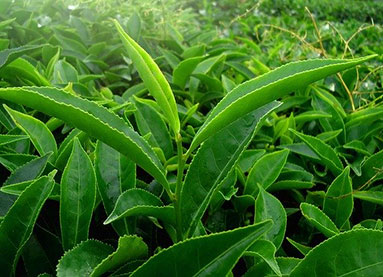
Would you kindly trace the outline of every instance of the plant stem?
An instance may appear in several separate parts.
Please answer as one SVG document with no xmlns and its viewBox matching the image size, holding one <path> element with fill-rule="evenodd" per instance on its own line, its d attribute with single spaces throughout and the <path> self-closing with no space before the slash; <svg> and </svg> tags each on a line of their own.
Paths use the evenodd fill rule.
<svg viewBox="0 0 383 277">
<path fill-rule="evenodd" d="M 177 147 L 178 166 L 177 171 L 176 189 L 175 196 L 174 204 L 176 217 L 176 225 L 177 241 L 181 241 L 183 239 L 182 232 L 182 223 L 181 208 L 180 201 L 182 186 L 183 178 L 183 174 L 185 163 L 185 159 L 183 153 L 182 142 L 182 138 L 180 134 L 178 133 L 175 138 Z"/>
</svg>

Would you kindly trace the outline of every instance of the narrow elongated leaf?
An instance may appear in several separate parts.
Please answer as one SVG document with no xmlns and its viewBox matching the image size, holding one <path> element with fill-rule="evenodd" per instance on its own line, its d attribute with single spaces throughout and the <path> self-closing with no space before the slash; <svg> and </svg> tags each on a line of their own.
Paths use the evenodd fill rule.
<svg viewBox="0 0 383 277">
<path fill-rule="evenodd" d="M 53 174 L 48 177 L 42 177 L 31 184 L 18 198 L 11 207 L 1 223 L 0 228 L 0 272 L 2 276 L 10 276 L 15 269 L 18 259 L 21 254 L 22 248 L 29 238 L 32 232 L 35 223 L 43 205 L 53 189 Z"/>
<path fill-rule="evenodd" d="M 362 200 L 377 204 L 382 205 L 383 205 L 383 192 L 381 191 L 375 191 L 369 190 L 371 191 L 354 191 L 353 194 L 354 197 Z"/>
<path fill-rule="evenodd" d="M 26 45 L 24 46 L 18 47 L 16 48 L 6 49 L 2 51 L 0 51 L 0 68 L 8 64 L 19 57 L 26 53 L 39 48 L 42 46 L 40 45 Z"/>
<path fill-rule="evenodd" d="M 53 154 L 51 159 L 54 160 L 57 153 L 57 145 L 54 137 L 50 131 L 44 123 L 37 119 L 31 116 L 21 113 L 17 111 L 13 110 L 6 106 L 4 106 L 7 111 L 20 129 L 28 135 L 33 144 L 40 155 L 44 155 L 49 152 L 52 152 Z"/>
<path fill-rule="evenodd" d="M 48 160 L 51 155 L 51 153 L 49 153 L 41 157 L 39 157 L 31 161 L 26 163 L 15 170 L 4 183 L 3 185 L 7 185 L 19 183 L 27 181 L 30 181 L 37 178 L 41 175 L 45 168 L 47 164 Z"/>
<path fill-rule="evenodd" d="M 383 256 L 380 251 L 383 247 L 383 232 L 374 230 L 364 230 L 360 229 L 342 233 L 331 238 L 320 244 L 307 254 L 305 258 L 297 265 L 291 273 L 290 277 L 307 276 L 375 276 L 383 271 Z"/>
<path fill-rule="evenodd" d="M 294 246 L 301 254 L 305 256 L 305 255 L 313 248 L 299 243 L 287 237 L 286 239 L 288 240 L 290 244 Z"/>
<path fill-rule="evenodd" d="M 175 221 L 174 216 L 174 211 L 173 207 L 167 206 L 163 206 L 162 201 L 158 197 L 147 191 L 140 189 L 130 189 L 121 194 L 117 201 L 113 210 L 109 216 L 103 224 L 108 224 L 124 217 L 131 216 L 136 216 L 140 215 L 147 216 L 152 216 L 162 220 L 168 223 L 174 224 Z"/>
<path fill-rule="evenodd" d="M 260 184 L 266 191 L 269 186 L 273 184 L 278 177 L 286 163 L 289 152 L 289 150 L 285 149 L 284 150 L 278 151 L 264 155 L 256 162 L 250 171 L 247 180 L 245 187 L 244 194 L 249 194 L 255 196 L 258 192 L 258 184 Z"/>
<path fill-rule="evenodd" d="M 0 135 L 0 146 L 2 146 L 15 142 L 26 139 L 28 139 L 28 137 L 23 135 Z"/>
<path fill-rule="evenodd" d="M 248 247 L 272 226 L 270 221 L 266 221 L 261 223 L 225 232 L 189 239 L 174 245 L 153 256 L 145 263 L 135 271 L 130 276 L 185 276 L 226 276 Z"/>
<path fill-rule="evenodd" d="M 238 160 L 241 154 L 246 148 L 250 142 L 256 131 L 259 123 L 264 117 L 280 104 L 274 102 L 260 108 L 255 111 L 244 116 L 217 133 L 204 143 L 199 150 L 193 160 L 187 173 L 185 181 L 182 189 L 180 202 L 182 214 L 182 227 L 185 237 L 191 236 L 209 204 L 214 191 L 220 183 L 221 183 Z"/>
<path fill-rule="evenodd" d="M 136 169 L 135 164 L 117 151 L 105 144 L 99 141 L 96 146 L 95 169 L 97 180 L 98 189 L 107 215 L 110 215 L 119 196 L 125 191 L 135 187 L 136 177 Z M 124 219 L 113 223 L 113 226 L 119 235 L 121 236 L 129 233 L 130 225 L 133 223 Z"/>
<path fill-rule="evenodd" d="M 323 210 L 334 222 L 340 229 L 347 220 L 348 220 L 352 213 L 353 207 L 352 185 L 350 175 L 350 168 L 346 166 L 346 168 L 333 182 L 328 189 L 325 197 L 323 206 Z"/>
<path fill-rule="evenodd" d="M 63 248 L 66 250 L 70 249 L 82 241 L 87 240 L 88 236 L 89 228 L 96 197 L 96 179 L 93 166 L 88 156 L 77 139 L 75 139 L 72 152 L 67 164 L 62 175 L 60 197 L 60 224 Z"/>
<path fill-rule="evenodd" d="M 301 203 L 300 208 L 303 215 L 306 219 L 322 233 L 326 236 L 329 237 L 333 236 L 339 233 L 339 231 L 335 224 L 332 222 L 330 218 L 317 207 L 313 205 L 306 203 Z"/>
<path fill-rule="evenodd" d="M 169 84 L 157 65 L 146 51 L 142 48 L 125 32 L 116 19 L 114 22 L 122 41 L 140 76 L 151 94 L 156 100 L 168 120 L 171 127 L 174 133 L 178 134 L 180 130 L 180 125 L 175 98 L 172 92 Z"/>
<path fill-rule="evenodd" d="M 60 260 L 57 266 L 57 276 L 60 277 L 87 276 L 89 276 L 96 267 L 106 258 L 113 253 L 113 247 L 107 244 L 94 240 L 88 240 L 84 241 L 72 249 L 65 253 L 65 254 Z"/>
<path fill-rule="evenodd" d="M 148 253 L 148 247 L 142 239 L 136 236 L 123 236 L 125 237 L 120 237 L 118 243 L 117 250 L 104 259 L 101 263 L 96 266 L 90 275 L 90 277 L 97 277 L 113 269 L 117 269 L 120 266 L 130 261 L 140 259 L 145 257 Z"/>
<path fill-rule="evenodd" d="M 360 177 L 356 176 L 353 180 L 353 184 L 355 188 L 357 188 L 363 185 L 371 179 L 374 181 L 380 180 L 383 178 L 383 174 L 379 172 L 379 168 L 381 171 L 383 168 L 383 150 L 369 157 L 362 165 L 361 169 L 362 173 Z"/>
<path fill-rule="evenodd" d="M 278 250 L 284 239 L 287 223 L 287 217 L 286 212 L 283 206 L 279 200 L 271 194 L 267 192 L 261 187 L 257 198 L 255 202 L 255 209 L 254 222 L 257 223 L 269 219 L 273 220 L 273 225 L 271 229 L 264 235 L 266 239 L 271 240 Z"/>
<path fill-rule="evenodd" d="M 301 139 L 316 155 L 318 155 L 323 164 L 329 168 L 333 174 L 337 176 L 342 172 L 343 168 L 342 162 L 341 162 L 334 149 L 329 146 L 319 139 L 308 135 L 303 134 L 292 129 L 290 129 L 293 133 Z"/>
<path fill-rule="evenodd" d="M 197 57 L 199 56 L 195 57 L 192 57 L 181 62 L 176 67 L 173 72 L 173 83 L 177 85 L 182 89 L 184 89 L 186 84 L 186 83 L 190 77 L 190 76 L 199 63 L 205 58 L 201 56 Z"/>
<path fill-rule="evenodd" d="M 25 105 L 60 119 L 73 126 L 88 133 L 88 134 L 97 138 L 114 148 L 121 153 L 126 155 L 154 177 L 163 185 L 170 195 L 170 190 L 168 182 L 165 176 L 163 167 L 154 152 L 145 140 L 141 137 L 125 123 L 123 119 L 111 112 L 93 102 L 80 98 L 59 89 L 42 87 L 24 87 L 22 88 L 0 88 L 0 99 L 4 99 L 21 104 Z"/>
<path fill-rule="evenodd" d="M 194 138 L 192 143 L 188 151 L 192 151 L 203 141 L 213 134 L 229 124 L 241 116 L 267 103 L 277 99 L 297 89 L 302 88 L 313 82 L 322 79 L 327 76 L 355 66 L 376 57 L 376 55 L 372 55 L 366 57 L 349 60 L 331 60 L 333 59 L 321 60 L 318 59 L 294 62 L 287 64 L 242 84 L 237 87 L 225 96 L 211 112 L 209 116 Z"/>
</svg>

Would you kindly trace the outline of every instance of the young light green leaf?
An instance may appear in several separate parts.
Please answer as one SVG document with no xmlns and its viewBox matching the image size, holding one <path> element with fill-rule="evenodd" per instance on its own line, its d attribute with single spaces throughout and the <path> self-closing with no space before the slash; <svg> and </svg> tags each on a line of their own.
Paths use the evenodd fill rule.
<svg viewBox="0 0 383 277">
<path fill-rule="evenodd" d="M 99 141 L 98 140 L 95 153 L 95 170 L 97 178 L 97 186 L 107 215 L 110 215 L 119 196 L 125 191 L 135 187 L 136 179 L 136 168 L 134 163 L 126 157 L 107 145 Z M 127 234 L 131 231 L 131 225 L 133 223 L 125 219 L 124 220 L 113 222 L 113 226 L 114 228 L 120 236 Z"/>
<path fill-rule="evenodd" d="M 43 46 L 41 45 L 26 45 L 24 46 L 23 46 L 15 48 L 7 49 L 0 51 L 0 68 L 8 64 L 19 57 L 25 54 L 26 53 L 39 48 Z"/>
<path fill-rule="evenodd" d="M 10 108 L 4 105 L 4 107 L 7 111 L 20 129 L 28 135 L 33 144 L 40 155 L 44 155 L 49 152 L 53 153 L 51 160 L 55 160 L 55 157 L 57 153 L 57 145 L 54 137 L 50 131 L 43 122 L 31 116 L 21 113 Z"/>
<path fill-rule="evenodd" d="M 130 189 L 122 193 L 117 200 L 117 201 L 113 210 L 109 216 L 105 221 L 104 224 L 108 224 L 124 217 L 131 216 L 136 216 L 140 215 L 156 217 L 157 218 L 164 221 L 164 222 L 174 224 L 175 221 L 174 216 L 174 211 L 173 207 L 169 206 L 163 206 L 162 201 L 158 197 L 151 193 L 142 189 L 133 188 L 135 189 Z"/>
<path fill-rule="evenodd" d="M 66 252 L 59 262 L 57 266 L 57 276 L 60 277 L 87 276 L 89 276 L 97 266 L 106 258 L 113 253 L 113 247 L 109 245 L 96 240 L 88 240 L 82 242 L 72 249 Z"/>
<path fill-rule="evenodd" d="M 42 207 L 53 189 L 53 174 L 47 177 L 45 176 L 40 178 L 27 187 L 10 208 L 0 225 L 0 272 L 2 276 L 9 276 L 14 274 L 18 259 L 21 254 L 22 248 L 29 238 L 32 232 L 35 223 Z"/>
<path fill-rule="evenodd" d="M 199 56 L 195 57 L 192 57 L 181 62 L 176 67 L 173 72 L 173 83 L 180 87 L 182 89 L 184 89 L 187 82 L 194 70 L 197 66 L 204 58 L 205 57 Z"/>
<path fill-rule="evenodd" d="M 272 102 L 239 119 L 217 133 L 207 140 L 201 147 L 195 156 L 188 170 L 182 190 L 180 202 L 182 214 L 182 229 L 185 237 L 191 236 L 209 204 L 214 192 L 218 186 L 224 179 L 235 164 L 252 139 L 262 119 L 274 109 L 280 105 L 276 102 Z"/>
<path fill-rule="evenodd" d="M 0 98 L 28 106 L 45 113 L 58 118 L 75 127 L 97 138 L 131 159 L 158 180 L 162 184 L 170 196 L 171 194 L 169 184 L 164 174 L 164 170 L 162 165 L 154 152 L 145 140 L 126 124 L 123 119 L 93 102 L 80 98 L 61 90 L 55 88 L 31 87 L 16 88 L 10 87 L 8 88 L 0 88 Z"/>
<path fill-rule="evenodd" d="M 383 231 L 367 230 L 360 229 L 342 233 L 331 238 L 320 244 L 308 253 L 305 257 L 294 269 L 291 273 L 290 277 L 307 276 L 375 276 L 379 272 L 383 272 L 383 256 L 379 254 L 383 246 Z"/>
<path fill-rule="evenodd" d="M 335 179 L 328 189 L 326 193 L 323 206 L 323 212 L 327 214 L 331 219 L 333 219 L 338 228 L 341 228 L 346 221 L 348 220 L 352 213 L 353 209 L 352 183 L 350 176 L 350 167 L 346 167 L 344 171 Z"/>
<path fill-rule="evenodd" d="M 111 254 L 99 263 L 94 269 L 89 276 L 92 277 L 96 277 L 101 276 L 106 273 L 123 265 L 130 261 L 141 259 L 147 256 L 148 252 L 148 248 L 144 241 L 140 237 L 134 236 L 124 236 L 119 238 L 118 243 L 117 250 Z"/>
<path fill-rule="evenodd" d="M 286 212 L 283 206 L 279 200 L 271 194 L 267 192 L 259 185 L 259 192 L 255 202 L 255 207 L 254 222 L 257 223 L 269 219 L 273 220 L 273 225 L 271 229 L 264 235 L 266 239 L 272 241 L 276 248 L 279 249 L 284 239 L 287 223 L 287 217 Z"/>
<path fill-rule="evenodd" d="M 339 175 L 343 169 L 343 165 L 341 161 L 337 155 L 334 149 L 329 146 L 319 139 L 308 135 L 303 134 L 292 129 L 290 129 L 293 133 L 301 139 L 316 155 L 318 155 L 321 161 L 324 165 L 328 167 L 335 176 Z"/>
<path fill-rule="evenodd" d="M 273 184 L 278 177 L 286 163 L 289 152 L 289 150 L 287 149 L 282 150 L 267 154 L 261 157 L 253 166 L 250 171 L 245 185 L 244 194 L 248 194 L 256 196 L 258 192 L 258 184 L 260 184 L 266 191 L 269 186 Z"/>
<path fill-rule="evenodd" d="M 191 152 L 203 141 L 213 134 L 243 115 L 267 103 L 277 99 L 297 89 L 302 88 L 313 82 L 322 79 L 327 76 L 352 67 L 376 57 L 376 55 L 372 55 L 366 57 L 349 60 L 320 60 L 318 59 L 294 62 L 283 66 L 262 75 L 242 84 L 237 87 L 225 96 L 211 112 L 209 116 L 194 138 L 188 151 Z"/>
<path fill-rule="evenodd" d="M 178 134 L 180 130 L 180 125 L 175 98 L 172 92 L 169 84 L 156 63 L 152 59 L 148 53 L 127 34 L 117 20 L 114 20 L 115 25 L 122 41 L 139 74 L 151 94 L 156 100 L 168 120 L 172 130 L 173 130 L 174 134 Z"/>
<path fill-rule="evenodd" d="M 300 208 L 303 215 L 306 219 L 322 233 L 327 237 L 331 237 L 338 234 L 339 232 L 338 228 L 336 226 L 330 218 L 317 207 L 313 205 L 306 203 L 301 203 Z"/>
<path fill-rule="evenodd" d="M 64 250 L 70 249 L 82 241 L 87 240 L 91 220 L 96 198 L 96 179 L 94 169 L 91 160 L 83 149 L 78 139 L 75 139 L 72 152 L 67 165 L 64 170 L 61 181 L 60 198 L 60 222 L 62 242 Z"/>
<path fill-rule="evenodd" d="M 145 263 L 132 273 L 131 277 L 140 276 L 186 276 L 226 276 L 243 254 L 247 248 L 265 232 L 271 227 L 271 221 L 265 221 L 257 224 L 220 233 L 185 240 L 166 249 L 153 256 Z"/>
</svg>

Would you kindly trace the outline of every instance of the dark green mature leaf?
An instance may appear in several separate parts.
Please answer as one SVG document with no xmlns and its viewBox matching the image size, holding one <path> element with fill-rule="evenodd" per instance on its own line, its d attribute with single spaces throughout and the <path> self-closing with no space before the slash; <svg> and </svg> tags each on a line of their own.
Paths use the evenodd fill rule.
<svg viewBox="0 0 383 277">
<path fill-rule="evenodd" d="M 277 99 L 297 89 L 302 88 L 313 82 L 322 79 L 327 76 L 352 67 L 376 57 L 376 55 L 372 55 L 367 57 L 348 60 L 310 60 L 294 62 L 278 68 L 240 85 L 233 90 L 223 99 L 219 103 L 211 112 L 209 116 L 194 138 L 192 143 L 188 151 L 192 151 L 203 141 L 241 116 L 267 103 Z"/>
<path fill-rule="evenodd" d="M 362 165 L 361 169 L 362 173 L 361 176 L 356 176 L 353 180 L 353 184 L 355 188 L 358 188 L 363 185 L 367 182 L 374 181 L 381 180 L 383 177 L 383 172 L 380 172 L 380 170 L 383 170 L 383 150 L 369 157 Z"/>
<path fill-rule="evenodd" d="M 341 161 L 337 155 L 334 149 L 329 146 L 319 139 L 308 135 L 303 134 L 294 130 L 290 129 L 293 133 L 301 139 L 316 155 L 318 155 L 322 163 L 330 169 L 333 174 L 337 176 L 341 173 L 343 169 L 343 165 Z"/>
<path fill-rule="evenodd" d="M 308 246 L 301 244 L 287 237 L 286 239 L 288 240 L 290 244 L 294 246 L 302 255 L 306 255 L 312 248 Z"/>
<path fill-rule="evenodd" d="M 164 222 L 174 224 L 175 221 L 174 216 L 174 211 L 173 207 L 169 206 L 164 206 L 160 198 L 149 192 L 142 189 L 130 189 L 122 193 L 117 200 L 113 210 L 109 216 L 105 221 L 104 224 L 108 224 L 124 217 L 131 216 L 137 216 L 139 215 L 156 217 L 157 218 L 164 221 Z"/>
<path fill-rule="evenodd" d="M 267 240 L 258 239 L 245 253 L 247 255 L 252 255 L 260 257 L 260 258 L 266 262 L 273 271 L 273 272 L 279 276 L 281 276 L 281 273 L 278 265 L 276 261 L 275 256 L 276 248 L 273 243 Z"/>
<path fill-rule="evenodd" d="M 350 176 L 350 167 L 346 167 L 344 171 L 336 178 L 327 190 L 326 195 L 323 206 L 323 211 L 332 219 L 333 219 L 338 228 L 341 228 L 346 221 L 348 220 L 352 213 L 353 207 L 352 184 Z"/>
<path fill-rule="evenodd" d="M 15 142 L 26 139 L 28 139 L 28 137 L 23 135 L 0 135 L 0 146 L 2 146 Z"/>
<path fill-rule="evenodd" d="M 284 239 L 287 223 L 287 217 L 286 212 L 283 206 L 279 200 L 271 194 L 267 192 L 261 187 L 259 187 L 259 192 L 255 202 L 255 207 L 254 222 L 257 223 L 269 219 L 273 220 L 273 225 L 271 229 L 264 235 L 266 239 L 272 241 L 277 249 L 279 249 Z"/>
<path fill-rule="evenodd" d="M 23 192 L 14 203 L 5 216 L 0 226 L 0 272 L 2 276 L 8 276 L 12 275 L 16 267 L 18 259 L 21 254 L 22 248 L 29 238 L 32 232 L 33 228 L 41 209 L 51 192 L 54 184 L 53 179 L 53 173 L 49 177 L 42 177 L 34 182 L 29 186 Z"/>
<path fill-rule="evenodd" d="M 383 257 L 380 252 L 383 247 L 383 232 L 372 230 L 355 230 L 342 233 L 331 238 L 322 243 L 309 252 L 306 256 L 291 273 L 290 277 L 301 276 L 376 276 L 383 271 Z"/>
<path fill-rule="evenodd" d="M 113 247 L 111 246 L 96 240 L 88 240 L 82 242 L 72 249 L 65 253 L 65 254 L 60 260 L 57 266 L 57 276 L 60 277 L 87 276 L 89 276 L 98 265 L 106 258 L 113 253 Z"/>
<path fill-rule="evenodd" d="M 139 74 L 151 94 L 156 100 L 168 120 L 172 130 L 176 134 L 178 134 L 180 130 L 180 124 L 175 100 L 169 84 L 157 65 L 152 59 L 149 54 L 126 33 L 116 19 L 114 22 L 123 43 Z"/>
<path fill-rule="evenodd" d="M 135 187 L 136 179 L 136 168 L 134 163 L 126 157 L 121 154 L 117 151 L 102 142 L 98 141 L 95 154 L 95 170 L 97 178 L 97 186 L 107 215 L 110 215 L 119 196 L 125 191 Z M 124 219 L 124 220 L 114 222 L 113 226 L 119 235 L 128 234 L 132 223 Z"/>
<path fill-rule="evenodd" d="M 82 241 L 87 240 L 91 220 L 96 198 L 96 179 L 94 169 L 91 160 L 82 148 L 78 139 L 75 139 L 72 152 L 67 165 L 64 170 L 61 181 L 60 192 L 60 222 L 62 242 L 64 250 L 70 249 Z"/>
<path fill-rule="evenodd" d="M 157 179 L 165 188 L 170 195 L 170 190 L 168 182 L 164 175 L 164 169 L 157 157 L 146 141 L 135 132 L 120 118 L 111 112 L 93 102 L 77 97 L 62 90 L 51 88 L 24 87 L 22 88 L 0 88 L 0 99 L 4 99 L 25 105 L 58 118 L 99 139 L 127 156 Z"/>
<path fill-rule="evenodd" d="M 174 245 L 153 256 L 145 263 L 135 271 L 131 276 L 198 276 L 226 276 L 243 254 L 247 248 L 265 232 L 272 226 L 270 220 L 257 224 L 225 232 L 189 239 Z"/>
<path fill-rule="evenodd" d="M 255 111 L 244 116 L 220 131 L 207 140 L 201 147 L 194 158 L 187 173 L 184 184 L 182 189 L 180 202 L 182 214 L 182 228 L 185 237 L 190 237 L 193 233 L 208 206 L 214 191 L 227 175 L 239 158 L 242 152 L 246 149 L 263 118 L 280 104 L 274 102 L 260 108 Z"/>
<path fill-rule="evenodd" d="M 338 234 L 339 232 L 338 228 L 336 226 L 326 214 L 322 212 L 319 208 L 313 205 L 306 203 L 301 203 L 300 208 L 303 215 L 308 221 L 327 237 L 331 237 Z"/>
<path fill-rule="evenodd" d="M 134 236 L 124 236 L 119 238 L 117 250 L 111 254 L 99 263 L 94 269 L 90 275 L 90 277 L 96 277 L 101 276 L 105 273 L 117 268 L 122 265 L 127 263 L 127 262 L 147 257 L 148 252 L 148 248 L 144 241 L 140 237 Z"/>
<path fill-rule="evenodd" d="M 278 177 L 286 163 L 289 152 L 289 150 L 286 149 L 267 154 L 261 157 L 254 165 L 250 171 L 246 182 L 245 187 L 244 194 L 248 194 L 256 196 L 258 192 L 258 184 L 260 184 L 266 191 L 269 186 L 273 184 Z"/>
<path fill-rule="evenodd" d="M 4 106 L 7 111 L 20 129 L 28 135 L 33 144 L 40 155 L 44 155 L 49 152 L 53 153 L 51 160 L 55 160 L 55 157 L 57 153 L 57 147 L 56 142 L 54 137 L 50 131 L 44 123 L 37 119 L 31 116 L 21 113 L 10 108 L 6 106 Z"/>
</svg>

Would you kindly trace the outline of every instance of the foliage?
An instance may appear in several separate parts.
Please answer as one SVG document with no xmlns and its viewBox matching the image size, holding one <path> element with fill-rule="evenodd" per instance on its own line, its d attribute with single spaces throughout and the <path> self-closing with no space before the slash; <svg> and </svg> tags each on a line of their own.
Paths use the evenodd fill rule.
<svg viewBox="0 0 383 277">
<path fill-rule="evenodd" d="M 342 1 L 311 1 L 305 9 L 304 1 L 241 1 L 233 7 L 233 1 L 75 1 L 61 0 L 11 1 L 0 1 L 0 275 L 5 276 L 278 276 L 359 276 L 377 276 L 382 271 L 383 258 L 379 251 L 382 247 L 383 164 L 382 131 L 382 49 L 381 28 L 369 20 L 381 17 L 382 3 L 362 0 L 343 8 Z"/>
</svg>

